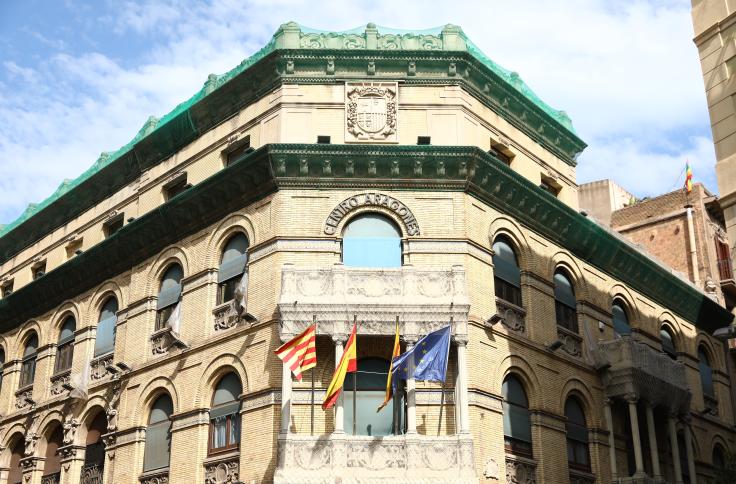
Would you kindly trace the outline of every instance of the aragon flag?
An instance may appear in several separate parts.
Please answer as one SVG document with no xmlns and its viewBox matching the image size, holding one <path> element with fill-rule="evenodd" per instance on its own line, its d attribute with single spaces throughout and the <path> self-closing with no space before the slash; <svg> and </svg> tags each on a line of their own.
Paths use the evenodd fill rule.
<svg viewBox="0 0 736 484">
<path fill-rule="evenodd" d="M 387 377 L 385 400 L 383 402 L 377 409 L 377 412 L 380 412 L 388 403 L 391 399 L 393 395 L 392 379 L 393 359 L 400 356 L 400 345 L 399 322 L 397 317 L 396 326 L 395 338 L 392 355 L 392 359 Z"/>
<path fill-rule="evenodd" d="M 343 354 L 336 368 L 331 381 L 326 392 L 325 398 L 322 404 L 323 411 L 333 407 L 343 389 L 344 380 L 347 373 L 357 371 L 357 360 L 356 337 L 357 324 L 355 324 L 345 346 Z"/>
<path fill-rule="evenodd" d="M 285 343 L 275 351 L 276 355 L 288 366 L 298 381 L 302 380 L 302 372 L 307 370 L 316 366 L 316 345 L 315 341 L 316 335 L 316 325 L 313 324 L 300 334 L 291 340 Z"/>
</svg>

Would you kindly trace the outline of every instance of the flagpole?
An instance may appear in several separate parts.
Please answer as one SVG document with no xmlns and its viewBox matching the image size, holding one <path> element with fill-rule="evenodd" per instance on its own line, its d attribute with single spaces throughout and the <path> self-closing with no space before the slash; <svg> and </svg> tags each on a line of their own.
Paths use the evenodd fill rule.
<svg viewBox="0 0 736 484">
<path fill-rule="evenodd" d="M 316 365 L 311 371 L 311 403 L 310 408 L 311 412 L 310 431 L 310 435 L 313 436 L 314 434 L 314 410 L 315 388 L 315 377 Z M 313 314 L 313 323 L 315 326 L 315 340 L 316 338 L 316 315 Z"/>
<path fill-rule="evenodd" d="M 442 382 L 441 389 L 441 401 L 439 413 L 439 418 L 437 432 L 437 434 L 439 437 L 443 415 L 443 411 L 445 404 L 445 393 L 446 375 L 445 378 Z M 450 328 L 452 328 L 454 318 L 451 315 L 450 322 Z M 449 362 L 449 350 L 450 346 L 448 343 L 448 354 L 447 359 Z M 452 309 L 453 304 L 452 302 L 451 307 Z"/>
<path fill-rule="evenodd" d="M 357 419 L 357 353 L 356 356 L 356 370 L 353 374 L 353 435 L 356 435 Z M 354 315 L 354 326 L 356 326 L 356 340 L 357 338 L 357 315 Z"/>
</svg>

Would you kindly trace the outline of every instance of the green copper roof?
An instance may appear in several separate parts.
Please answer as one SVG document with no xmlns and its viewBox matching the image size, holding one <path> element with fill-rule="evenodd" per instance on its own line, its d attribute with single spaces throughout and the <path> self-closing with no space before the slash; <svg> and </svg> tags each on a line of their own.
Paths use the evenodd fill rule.
<svg viewBox="0 0 736 484">
<path fill-rule="evenodd" d="M 48 198 L 37 204 L 33 203 L 13 222 L 0 226 L 0 262 L 38 237 L 38 233 L 17 237 L 4 248 L 5 236 L 74 189 L 117 160 L 126 158 L 124 165 L 136 165 L 139 172 L 150 166 L 153 159 L 160 161 L 202 133 L 201 126 L 193 119 L 192 108 L 221 87 L 275 51 L 377 51 L 381 53 L 436 51 L 466 53 L 488 69 L 546 116 L 548 120 L 573 141 L 573 152 L 580 152 L 585 145 L 578 138 L 566 113 L 554 109 L 542 101 L 523 81 L 516 72 L 506 70 L 487 57 L 465 34 L 460 27 L 452 25 L 417 31 L 409 31 L 378 27 L 370 22 L 367 26 L 341 32 L 329 32 L 311 29 L 290 22 L 282 25 L 265 46 L 231 70 L 221 75 L 210 74 L 201 89 L 186 101 L 176 106 L 172 111 L 160 118 L 151 116 L 130 142 L 113 152 L 103 152 L 92 166 L 73 180 L 65 180 Z M 59 211 L 71 218 L 87 207 L 68 202 Z M 117 176 L 118 180 L 130 182 L 131 170 Z M 215 113 L 206 121 L 220 122 Z M 53 227 L 36 227 L 37 231 L 47 230 Z M 139 153 L 144 148 L 148 151 L 145 157 Z M 207 117 L 199 113 L 202 119 Z"/>
</svg>

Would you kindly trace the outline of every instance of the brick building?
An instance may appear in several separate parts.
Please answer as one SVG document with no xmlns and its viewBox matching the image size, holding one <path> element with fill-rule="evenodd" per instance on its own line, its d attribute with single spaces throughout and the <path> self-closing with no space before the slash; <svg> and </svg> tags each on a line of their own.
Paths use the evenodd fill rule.
<svg viewBox="0 0 736 484">
<path fill-rule="evenodd" d="M 0 479 L 11 483 L 370 482 L 704 482 L 715 475 L 728 449 L 736 446 L 730 383 L 722 346 L 710 333 L 730 323 L 733 316 L 704 293 L 578 212 L 575 158 L 584 147 L 567 116 L 543 103 L 516 75 L 492 62 L 455 25 L 418 33 L 383 30 L 373 25 L 342 33 L 317 32 L 288 22 L 263 49 L 224 76 L 211 75 L 200 92 L 161 119 L 151 118 L 128 145 L 99 159 L 91 169 L 4 228 L 0 236 L 0 362 Z M 452 326 L 447 382 L 409 381 L 382 413 L 374 411 L 382 399 L 397 319 L 405 351 L 431 330 Z M 318 366 L 300 382 L 292 379 L 272 350 L 316 321 Z M 354 320 L 358 322 L 358 372 L 334 410 L 323 412 L 319 405 Z"/>
</svg>

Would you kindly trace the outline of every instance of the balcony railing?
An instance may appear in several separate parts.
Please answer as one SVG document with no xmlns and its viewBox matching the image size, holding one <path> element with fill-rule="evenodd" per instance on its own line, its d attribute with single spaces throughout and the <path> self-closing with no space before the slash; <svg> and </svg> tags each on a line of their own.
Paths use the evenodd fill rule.
<svg viewBox="0 0 736 484">
<path fill-rule="evenodd" d="M 279 438 L 278 468 L 273 482 L 296 484 L 316 482 L 334 482 L 338 477 L 351 476 L 351 482 L 377 482 L 382 479 L 393 482 L 414 483 L 436 482 L 453 483 L 477 483 L 474 466 L 472 437 L 450 436 L 433 437 L 421 435 L 409 435 L 376 437 L 335 434 L 324 436 L 307 436 L 290 434 Z"/>
<path fill-rule="evenodd" d="M 668 355 L 634 339 L 629 335 L 610 341 L 601 342 L 598 346 L 609 366 L 605 371 L 604 380 L 608 396 L 624 396 L 628 394 L 634 394 L 649 401 L 654 405 L 662 405 L 675 411 L 684 411 L 688 408 L 691 396 L 687 382 L 685 364 L 672 359 Z"/>
<path fill-rule="evenodd" d="M 60 484 L 61 480 L 60 479 L 61 474 L 59 472 L 51 474 L 42 476 L 41 480 L 41 484 Z"/>
<path fill-rule="evenodd" d="M 336 265 L 325 268 L 307 268 L 288 264 L 283 266 L 281 291 L 279 306 L 282 322 L 282 337 L 291 337 L 303 331 L 315 315 L 318 322 L 318 334 L 349 334 L 352 318 L 357 315 L 361 334 L 392 335 L 395 329 L 396 316 L 400 317 L 402 334 L 425 334 L 454 322 L 453 334 L 467 334 L 467 320 L 469 307 L 464 270 L 460 265 L 446 268 L 422 268 L 411 266 L 381 269 L 349 267 Z"/>
</svg>

